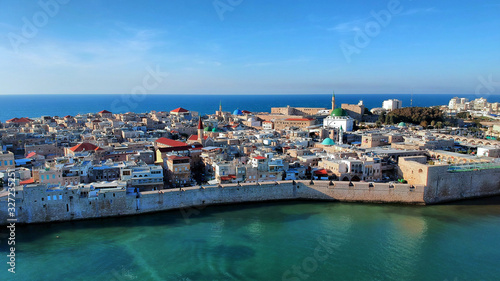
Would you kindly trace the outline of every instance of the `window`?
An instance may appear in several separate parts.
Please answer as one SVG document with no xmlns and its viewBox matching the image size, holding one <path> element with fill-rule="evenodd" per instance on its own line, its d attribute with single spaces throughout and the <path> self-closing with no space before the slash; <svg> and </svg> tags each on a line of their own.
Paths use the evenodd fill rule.
<svg viewBox="0 0 500 281">
<path fill-rule="evenodd" d="M 10 165 L 13 165 L 13 160 L 10 160 Z"/>
<path fill-rule="evenodd" d="M 53 195 L 53 200 L 57 200 L 57 196 L 55 195 Z"/>
<path fill-rule="evenodd" d="M 53 179 L 55 179 L 55 173 L 53 176 Z"/>
<path fill-rule="evenodd" d="M 59 200 L 62 200 L 62 195 L 59 195 Z"/>
<path fill-rule="evenodd" d="M 50 201 L 51 199 L 51 197 L 49 196 L 47 196 L 47 200 Z"/>
<path fill-rule="evenodd" d="M 5 166 L 9 164 L 8 163 L 7 161 L 4 161 L 4 164 Z"/>
</svg>

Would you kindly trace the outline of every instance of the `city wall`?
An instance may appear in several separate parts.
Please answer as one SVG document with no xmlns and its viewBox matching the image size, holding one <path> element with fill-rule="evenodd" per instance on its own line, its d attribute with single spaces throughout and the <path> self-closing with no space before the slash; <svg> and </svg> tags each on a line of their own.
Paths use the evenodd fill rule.
<svg viewBox="0 0 500 281">
<path fill-rule="evenodd" d="M 372 184 L 359 182 L 354 183 L 344 182 L 314 181 L 312 185 L 310 181 L 282 181 L 277 183 L 249 184 L 228 184 L 219 186 L 201 187 L 191 187 L 180 189 L 143 192 L 139 194 L 126 194 L 125 190 L 104 192 L 95 197 L 80 197 L 77 190 L 63 190 L 46 192 L 44 188 L 36 187 L 24 187 L 24 191 L 16 197 L 16 216 L 19 223 L 37 223 L 53 221 L 62 221 L 139 214 L 144 213 L 221 204 L 230 204 L 246 202 L 255 202 L 302 199 L 359 202 L 384 203 L 424 204 L 424 186 L 411 186 L 407 184 L 390 185 L 386 183 L 376 183 Z M 0 202 L 0 221 L 5 224 L 7 217 L 7 203 L 3 198 Z M 48 201 L 47 196 L 55 197 L 62 199 Z"/>
<path fill-rule="evenodd" d="M 489 169 L 469 171 L 451 172 L 447 171 L 448 166 L 440 166 L 430 168 L 427 183 L 428 188 L 425 189 L 424 200 L 429 204 L 451 201 L 461 200 L 471 198 L 499 195 L 500 193 L 500 169 Z"/>
<path fill-rule="evenodd" d="M 26 187 L 16 195 L 16 217 L 19 223 L 37 223 L 55 221 L 63 221 L 137 214 L 177 209 L 183 209 L 188 213 L 190 208 L 202 208 L 209 205 L 272 201 L 277 200 L 298 200 L 302 199 L 353 202 L 410 204 L 424 205 L 500 194 L 500 169 L 491 169 L 456 172 L 448 172 L 448 165 L 432 166 L 419 163 L 419 158 L 410 157 L 400 163 L 401 173 L 406 174 L 404 178 L 408 180 L 409 184 L 371 183 L 364 182 L 314 181 L 287 181 L 260 183 L 226 184 L 218 186 L 194 187 L 127 194 L 125 190 L 109 190 L 101 192 L 96 197 L 80 196 L 78 189 L 64 189 L 47 192 L 43 186 Z M 7 221 L 7 199 L 3 196 L 0 200 L 0 220 L 4 225 Z M 49 195 L 52 199 L 46 200 Z"/>
<path fill-rule="evenodd" d="M 400 176 L 413 185 L 425 185 L 424 200 L 426 204 L 432 204 L 487 196 L 500 195 L 500 168 L 466 170 L 453 172 L 449 170 L 450 165 L 426 165 L 427 160 L 425 156 L 416 156 L 412 157 L 405 157 L 400 159 L 398 166 Z"/>
</svg>

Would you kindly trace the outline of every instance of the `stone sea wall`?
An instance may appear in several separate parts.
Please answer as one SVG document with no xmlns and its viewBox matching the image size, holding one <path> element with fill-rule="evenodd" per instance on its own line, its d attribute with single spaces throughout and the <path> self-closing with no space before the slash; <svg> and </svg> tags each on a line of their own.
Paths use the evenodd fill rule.
<svg viewBox="0 0 500 281">
<path fill-rule="evenodd" d="M 245 202 L 258 202 L 276 200 L 306 199 L 357 202 L 386 203 L 424 204 L 424 186 L 411 186 L 407 184 L 396 184 L 355 182 L 351 184 L 347 182 L 314 181 L 312 185 L 309 181 L 282 181 L 277 183 L 247 184 L 229 184 L 218 186 L 202 187 L 192 187 L 180 189 L 143 192 L 137 195 L 133 194 L 126 194 L 125 190 L 99 193 L 99 197 L 80 197 L 77 190 L 65 190 L 46 192 L 42 187 L 25 187 L 23 192 L 16 199 L 16 217 L 19 223 L 36 223 L 54 221 L 62 221 L 115 216 L 137 214 L 167 210 L 219 204 L 229 204 Z M 7 216 L 7 202 L 3 199 L 0 203 L 0 221 L 6 222 Z M 52 200 L 46 200 L 49 195 Z"/>
<path fill-rule="evenodd" d="M 410 163 L 412 170 L 407 169 L 402 164 L 402 171 L 411 182 L 407 184 L 373 183 L 362 182 L 314 181 L 285 181 L 254 184 L 247 183 L 177 189 L 144 192 L 137 194 L 127 194 L 125 190 L 111 190 L 100 192 L 97 197 L 80 196 L 78 190 L 66 189 L 48 191 L 42 186 L 26 186 L 16 196 L 16 217 L 19 223 L 37 223 L 55 221 L 64 221 L 137 214 L 167 210 L 197 208 L 208 205 L 302 199 L 353 202 L 410 204 L 424 205 L 500 194 L 500 169 L 493 169 L 457 172 L 448 172 L 448 166 L 431 166 L 416 162 Z M 0 202 L 0 223 L 7 223 L 7 197 L 1 197 Z M 410 172 L 415 174 L 414 181 Z M 422 178 L 427 180 L 422 182 Z"/>
</svg>

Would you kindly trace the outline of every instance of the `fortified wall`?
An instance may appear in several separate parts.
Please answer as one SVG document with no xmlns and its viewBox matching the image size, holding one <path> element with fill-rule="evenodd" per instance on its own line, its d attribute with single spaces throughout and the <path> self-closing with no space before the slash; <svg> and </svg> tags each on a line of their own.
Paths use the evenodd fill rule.
<svg viewBox="0 0 500 281">
<path fill-rule="evenodd" d="M 426 165 L 427 160 L 425 156 L 401 157 L 398 164 L 400 176 L 413 185 L 425 185 L 424 200 L 426 204 L 430 204 L 496 195 L 500 195 L 500 166 L 495 166 L 495 164 L 483 163 L 465 164 L 461 166 L 447 165 Z"/>
<path fill-rule="evenodd" d="M 277 183 L 247 184 L 227 184 L 218 186 L 202 187 L 190 187 L 182 189 L 153 191 L 127 194 L 125 189 L 121 190 L 108 190 L 98 193 L 96 197 L 82 196 L 77 189 L 64 189 L 53 191 L 47 191 L 44 185 L 36 185 L 26 186 L 16 194 L 16 217 L 19 223 L 33 223 L 84 219 L 137 214 L 167 210 L 198 207 L 220 204 L 229 204 L 245 202 L 257 202 L 278 200 L 306 199 L 357 202 L 419 204 L 423 204 L 424 186 L 412 186 L 408 184 L 368 183 L 362 182 L 351 183 L 347 182 L 313 181 L 282 181 Z M 7 203 L 4 196 L 0 204 L 0 222 L 6 222 L 7 216 Z"/>
<path fill-rule="evenodd" d="M 35 223 L 84 219 L 138 214 L 183 208 L 187 212 L 193 208 L 201 208 L 208 205 L 302 199 L 354 202 L 416 204 L 423 205 L 500 194 L 500 167 L 488 166 L 474 166 L 470 169 L 445 165 L 428 165 L 426 156 L 400 157 L 398 168 L 399 175 L 407 180 L 408 184 L 331 181 L 287 181 L 258 183 L 227 184 L 216 186 L 193 187 L 134 193 L 127 193 L 125 189 L 102 189 L 91 194 L 84 193 L 79 189 L 63 188 L 65 189 L 47 190 L 46 185 L 27 185 L 16 191 L 15 210 L 18 223 Z M 0 223 L 7 223 L 7 195 L 0 198 Z"/>
</svg>

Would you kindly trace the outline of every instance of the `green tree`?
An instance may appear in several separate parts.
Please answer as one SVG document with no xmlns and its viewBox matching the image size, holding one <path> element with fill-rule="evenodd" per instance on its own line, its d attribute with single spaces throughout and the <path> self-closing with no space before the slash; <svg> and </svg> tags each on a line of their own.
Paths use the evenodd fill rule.
<svg viewBox="0 0 500 281">
<path fill-rule="evenodd" d="M 386 119 L 386 114 L 387 113 L 383 112 L 379 115 L 378 121 L 381 121 L 379 122 L 384 123 Z"/>
<path fill-rule="evenodd" d="M 427 120 L 426 122 L 425 120 L 421 122 L 420 125 L 421 126 L 424 128 L 427 128 L 428 125 Z"/>
<path fill-rule="evenodd" d="M 388 115 L 389 117 L 389 124 L 394 124 L 395 123 L 394 119 L 395 119 L 393 115 Z"/>
<path fill-rule="evenodd" d="M 436 122 L 435 126 L 437 126 L 435 127 L 439 129 L 443 128 L 443 123 L 441 121 L 437 121 L 439 122 Z"/>
</svg>

